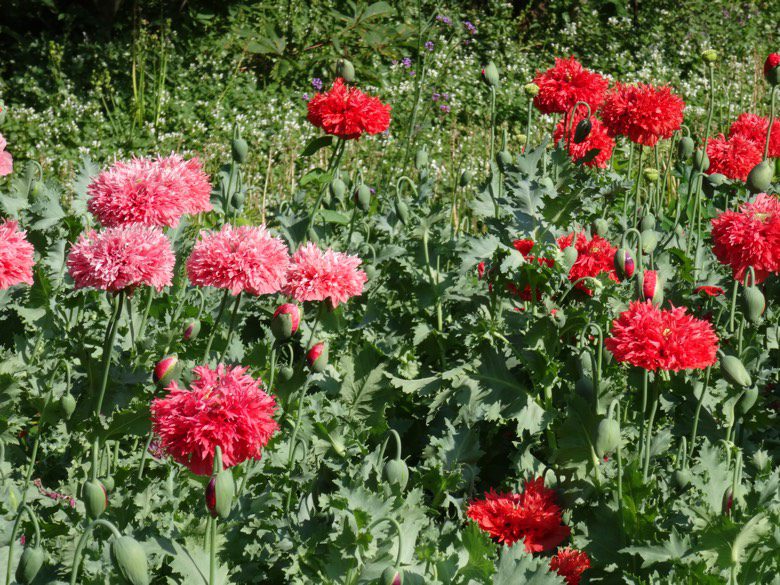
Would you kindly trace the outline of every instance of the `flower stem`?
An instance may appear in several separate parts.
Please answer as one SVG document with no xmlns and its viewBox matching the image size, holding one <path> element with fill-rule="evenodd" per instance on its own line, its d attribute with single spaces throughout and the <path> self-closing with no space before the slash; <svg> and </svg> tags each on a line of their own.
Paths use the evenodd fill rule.
<svg viewBox="0 0 780 585">
<path fill-rule="evenodd" d="M 659 390 L 655 387 L 653 394 L 653 399 L 648 423 L 646 441 L 645 454 L 645 458 L 643 470 L 643 478 L 645 482 L 648 477 L 651 454 L 652 428 L 659 402 Z"/>
<path fill-rule="evenodd" d="M 222 300 L 216 317 L 209 335 L 204 353 L 203 360 L 204 364 L 208 362 L 211 347 L 219 324 L 227 304 L 229 292 L 227 288 L 224 292 Z"/>
<path fill-rule="evenodd" d="M 222 362 L 230 344 L 235 327 L 237 318 L 237 315 L 242 295 L 242 292 L 239 292 L 235 299 L 230 319 L 227 337 L 226 344 L 221 353 L 219 358 L 218 363 Z"/>
<path fill-rule="evenodd" d="M 733 284 L 731 304 L 730 310 L 729 325 L 729 332 L 732 333 L 734 332 L 735 324 L 735 317 L 737 301 L 738 286 L 739 282 L 735 279 Z"/>
<path fill-rule="evenodd" d="M 217 522 L 216 518 L 210 517 L 209 522 L 209 533 L 210 531 L 209 540 L 209 585 L 214 585 L 216 582 L 216 551 L 217 529 Z"/>
<path fill-rule="evenodd" d="M 346 141 L 340 138 L 337 143 L 329 164 L 327 171 L 329 173 L 332 171 L 334 175 L 338 172 L 339 165 L 346 147 Z M 307 237 L 314 224 L 316 215 L 320 207 L 326 191 L 330 185 L 326 183 L 320 190 L 319 194 L 311 211 L 304 236 Z"/>
<path fill-rule="evenodd" d="M 647 406 L 647 401 L 648 379 L 649 375 L 648 370 L 643 370 L 642 392 L 641 399 L 640 424 L 640 434 L 639 439 L 640 455 L 639 459 L 642 460 L 644 453 L 645 423 L 645 414 Z"/>
<path fill-rule="evenodd" d="M 694 418 L 690 444 L 689 458 L 693 456 L 699 421 L 702 406 L 707 392 L 711 370 L 711 366 L 708 366 L 706 370 L 704 385 L 697 403 Z"/>
<path fill-rule="evenodd" d="M 117 298 L 115 310 L 108 323 L 102 354 L 102 378 L 94 413 L 96 418 L 100 417 L 101 412 L 109 375 L 110 365 L 113 346 L 115 342 L 118 328 L 118 324 L 120 319 L 125 295 L 125 291 L 120 291 Z"/>
<path fill-rule="evenodd" d="M 532 124 L 533 104 L 533 100 L 529 98 L 528 108 L 527 113 L 526 136 L 526 142 L 523 146 L 523 152 L 525 152 L 527 147 L 530 142 L 530 135 Z"/>
<path fill-rule="evenodd" d="M 763 160 L 767 160 L 769 151 L 770 139 L 773 124 L 775 115 L 775 106 L 776 100 L 777 86 L 773 86 L 771 93 L 771 97 L 770 114 L 769 122 L 765 144 L 763 156 Z"/>
<path fill-rule="evenodd" d="M 634 226 L 638 225 L 639 210 L 640 204 L 640 193 L 641 181 L 643 174 L 642 167 L 644 150 L 642 145 L 639 145 L 639 151 L 636 182 L 634 188 Z"/>
</svg>

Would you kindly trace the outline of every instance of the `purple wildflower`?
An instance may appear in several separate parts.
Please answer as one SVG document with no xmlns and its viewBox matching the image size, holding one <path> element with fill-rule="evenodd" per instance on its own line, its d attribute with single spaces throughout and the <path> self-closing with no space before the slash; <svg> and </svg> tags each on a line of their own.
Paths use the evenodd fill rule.
<svg viewBox="0 0 780 585">
<path fill-rule="evenodd" d="M 477 29 L 474 24 L 469 21 L 464 21 L 464 26 L 469 34 L 471 35 L 475 35 L 477 33 Z"/>
<path fill-rule="evenodd" d="M 441 104 L 439 107 L 442 112 L 449 113 L 451 109 L 449 105 L 447 104 Z"/>
<path fill-rule="evenodd" d="M 447 26 L 451 26 L 452 22 L 450 18 L 444 15 L 436 15 L 436 20 L 442 23 Z"/>
<path fill-rule="evenodd" d="M 312 85 L 314 89 L 318 91 L 322 90 L 323 85 L 323 81 L 319 78 L 315 78 L 313 79 L 312 80 Z"/>
<path fill-rule="evenodd" d="M 434 49 L 434 42 L 432 41 L 427 41 L 424 45 L 426 49 L 430 52 L 432 52 Z"/>
<path fill-rule="evenodd" d="M 409 68 L 412 66 L 412 61 L 409 57 L 405 57 L 401 62 L 401 65 L 406 68 L 408 69 Z"/>
</svg>

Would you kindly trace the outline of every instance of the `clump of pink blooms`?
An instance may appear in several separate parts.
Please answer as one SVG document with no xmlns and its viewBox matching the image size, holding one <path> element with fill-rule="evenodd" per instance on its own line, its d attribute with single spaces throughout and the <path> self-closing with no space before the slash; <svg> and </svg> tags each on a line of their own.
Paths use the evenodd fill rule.
<svg viewBox="0 0 780 585">
<path fill-rule="evenodd" d="M 160 228 L 134 224 L 125 226 L 104 229 L 98 232 L 92 230 L 80 235 L 78 240 L 72 247 L 67 260 L 69 273 L 75 282 L 76 288 L 93 288 L 111 292 L 130 291 L 139 286 L 146 285 L 154 287 L 158 291 L 171 284 L 175 262 L 175 257 L 169 241 Z"/>
<path fill-rule="evenodd" d="M 129 161 L 120 161 L 98 175 L 88 187 L 89 194 L 88 209 L 104 227 L 110 227 L 138 223 L 149 226 L 176 226 L 183 214 L 195 214 L 211 210 L 210 197 L 211 189 L 209 177 L 203 170 L 200 162 L 196 157 L 186 161 L 179 155 L 173 154 L 167 157 L 147 158 L 134 158 Z"/>
<path fill-rule="evenodd" d="M 283 289 L 283 293 L 299 302 L 329 300 L 334 308 L 354 296 L 362 294 L 363 286 L 367 280 L 366 273 L 358 269 L 362 262 L 359 257 L 338 252 L 329 249 L 323 252 L 314 243 L 309 242 L 299 248 L 292 258 L 292 262 L 287 275 L 287 282 Z"/>
<path fill-rule="evenodd" d="M 0 226 L 0 290 L 4 290 L 14 285 L 22 283 L 33 285 L 33 279 L 32 268 L 34 264 L 34 248 L 26 239 L 26 232 L 19 229 L 17 222 L 10 220 L 5 220 Z"/>
<path fill-rule="evenodd" d="M 10 174 L 13 170 L 13 158 L 11 154 L 5 150 L 7 143 L 4 137 L 0 133 L 0 176 L 5 176 Z"/>
</svg>

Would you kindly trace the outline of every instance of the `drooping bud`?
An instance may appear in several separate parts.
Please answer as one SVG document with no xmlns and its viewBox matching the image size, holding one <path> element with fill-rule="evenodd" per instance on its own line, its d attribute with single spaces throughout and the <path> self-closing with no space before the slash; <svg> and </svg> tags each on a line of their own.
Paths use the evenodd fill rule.
<svg viewBox="0 0 780 585">
<path fill-rule="evenodd" d="M 599 457 L 604 457 L 605 454 L 614 452 L 617 449 L 621 442 L 620 426 L 617 420 L 610 418 L 605 418 L 598 425 L 596 441 L 596 451 Z"/>
<path fill-rule="evenodd" d="M 688 136 L 685 136 L 680 139 L 677 146 L 677 152 L 679 160 L 687 160 L 693 153 L 695 148 L 695 144 L 692 138 Z"/>
<path fill-rule="evenodd" d="M 390 566 L 383 571 L 381 578 L 381 585 L 403 585 L 403 573 L 398 569 L 394 567 Z"/>
<path fill-rule="evenodd" d="M 578 253 L 576 249 L 572 244 L 563 250 L 563 256 L 564 268 L 570 269 L 578 259 Z"/>
<path fill-rule="evenodd" d="M 640 223 L 640 231 L 653 230 L 656 225 L 656 217 L 651 213 L 647 213 L 642 219 Z"/>
<path fill-rule="evenodd" d="M 485 83 L 490 87 L 496 88 L 499 84 L 499 75 L 498 70 L 494 63 L 491 60 L 482 70 L 482 78 Z"/>
<path fill-rule="evenodd" d="M 102 482 L 105 488 L 106 492 L 109 492 L 113 490 L 115 486 L 115 481 L 113 477 L 109 475 L 102 478 L 101 482 Z"/>
<path fill-rule="evenodd" d="M 298 331 L 301 317 L 301 312 L 298 305 L 290 303 L 286 303 L 279 306 L 275 311 L 272 318 L 270 327 L 274 337 L 278 340 L 286 340 L 291 338 Z"/>
<path fill-rule="evenodd" d="M 278 376 L 281 381 L 286 382 L 293 378 L 294 373 L 294 369 L 290 366 L 283 366 L 279 371 Z"/>
<path fill-rule="evenodd" d="M 594 221 L 592 228 L 595 234 L 601 237 L 605 237 L 608 231 L 609 223 L 603 218 L 599 218 Z"/>
<path fill-rule="evenodd" d="M 383 475 L 386 481 L 392 485 L 397 485 L 402 492 L 405 488 L 409 479 L 409 472 L 408 467 L 402 459 L 390 459 L 385 465 L 383 471 Z"/>
<path fill-rule="evenodd" d="M 410 218 L 408 206 L 399 198 L 396 198 L 394 203 L 396 214 L 401 222 L 405 225 L 409 222 Z"/>
<path fill-rule="evenodd" d="M 353 196 L 354 201 L 357 206 L 364 212 L 368 212 L 370 208 L 371 200 L 371 192 L 370 188 L 366 185 L 361 183 L 361 184 L 356 190 Z"/>
<path fill-rule="evenodd" d="M 702 60 L 707 63 L 714 63 L 718 61 L 719 56 L 717 51 L 713 49 L 707 49 L 702 52 Z"/>
<path fill-rule="evenodd" d="M 328 364 L 328 346 L 323 342 L 318 342 L 309 349 L 306 357 L 309 368 L 316 373 L 320 373 L 324 371 Z"/>
<path fill-rule="evenodd" d="M 724 379 L 733 386 L 740 387 L 748 387 L 752 385 L 752 379 L 741 361 L 738 357 L 722 354 L 720 362 L 721 373 Z"/>
<path fill-rule="evenodd" d="M 730 487 L 725 490 L 722 500 L 722 514 L 726 516 L 730 516 L 732 511 L 733 505 L 733 493 Z"/>
<path fill-rule="evenodd" d="M 241 137 L 240 128 L 236 133 L 236 134 L 231 143 L 231 151 L 233 160 L 237 163 L 242 164 L 246 162 L 248 151 L 248 142 Z"/>
<path fill-rule="evenodd" d="M 714 174 L 705 175 L 702 184 L 702 189 L 705 194 L 710 197 L 714 196 L 715 193 L 718 187 L 725 183 L 727 181 L 727 177 L 719 173 L 712 173 Z"/>
<path fill-rule="evenodd" d="M 523 86 L 523 90 L 526 96 L 533 97 L 539 94 L 540 89 L 539 86 L 534 83 L 529 83 Z"/>
<path fill-rule="evenodd" d="M 140 544 L 133 538 L 126 535 L 113 538 L 111 546 L 111 558 L 122 582 L 126 585 L 149 585 L 150 581 L 147 556 Z"/>
<path fill-rule="evenodd" d="M 60 410 L 64 419 L 69 421 L 74 412 L 76 407 L 76 400 L 69 392 L 65 392 L 61 397 L 59 401 Z"/>
<path fill-rule="evenodd" d="M 231 469 L 226 469 L 211 477 L 205 491 L 205 500 L 207 509 L 212 517 L 219 517 L 226 520 L 230 514 L 235 494 L 235 485 Z"/>
<path fill-rule="evenodd" d="M 346 192 L 346 185 L 343 180 L 337 177 L 331 181 L 329 185 L 329 189 L 331 196 L 338 200 L 342 199 Z"/>
<path fill-rule="evenodd" d="M 341 58 L 337 62 L 336 69 L 336 73 L 337 77 L 341 77 L 346 83 L 353 83 L 355 80 L 355 70 L 353 64 L 349 60 Z"/>
<path fill-rule="evenodd" d="M 182 334 L 182 340 L 186 342 L 193 340 L 197 338 L 200 332 L 201 328 L 201 324 L 200 320 L 196 319 L 187 319 L 184 324 Z"/>
<path fill-rule="evenodd" d="M 460 178 L 460 185 L 461 187 L 465 187 L 469 185 L 472 179 L 472 174 L 469 170 L 464 170 L 461 175 Z"/>
<path fill-rule="evenodd" d="M 775 86 L 780 84 L 780 54 L 776 53 L 770 53 L 764 63 L 764 72 L 765 78 L 770 85 Z"/>
<path fill-rule="evenodd" d="M 44 564 L 45 556 L 43 549 L 38 546 L 27 546 L 24 549 L 18 563 L 15 575 L 17 582 L 23 585 L 29 585 L 34 582 L 37 575 Z"/>
<path fill-rule="evenodd" d="M 83 484 L 82 491 L 82 495 L 87 513 L 88 517 L 93 520 L 101 516 L 108 506 L 108 501 L 107 492 L 103 484 L 98 480 L 88 480 Z"/>
<path fill-rule="evenodd" d="M 654 306 L 659 306 L 663 301 L 663 283 L 658 277 L 656 271 L 651 270 L 647 270 L 639 274 L 637 282 L 639 293 L 639 297 L 644 301 L 651 300 Z"/>
<path fill-rule="evenodd" d="M 702 150 L 695 150 L 693 157 L 693 165 L 694 169 L 700 172 L 706 172 L 710 166 L 710 162 L 707 154 Z"/>
<path fill-rule="evenodd" d="M 579 144 L 585 141 L 591 132 L 592 126 L 590 119 L 584 119 L 579 121 L 575 128 L 573 140 L 574 144 Z"/>
<path fill-rule="evenodd" d="M 153 382 L 159 387 L 165 387 L 178 375 L 179 369 L 179 360 L 177 354 L 171 354 L 161 359 L 155 366 L 153 372 Z"/>
<path fill-rule="evenodd" d="M 621 248 L 615 253 L 614 262 L 615 269 L 619 277 L 623 280 L 629 279 L 633 277 L 635 270 L 635 263 L 633 258 L 627 249 Z"/>
<path fill-rule="evenodd" d="M 746 286 L 743 291 L 743 307 L 746 315 L 751 323 L 759 323 L 766 308 L 766 301 L 764 295 L 758 287 L 754 286 Z"/>
<path fill-rule="evenodd" d="M 415 156 L 415 168 L 419 171 L 427 167 L 428 163 L 428 155 L 426 147 L 422 146 L 417 152 Z"/>
<path fill-rule="evenodd" d="M 657 234 L 654 229 L 647 229 L 641 232 L 641 244 L 643 253 L 648 254 L 653 253 L 658 244 L 658 239 Z"/>
<path fill-rule="evenodd" d="M 770 188 L 774 173 L 774 167 L 772 162 L 768 159 L 757 164 L 749 173 L 746 181 L 746 185 L 749 191 L 754 194 L 767 192 Z"/>
</svg>

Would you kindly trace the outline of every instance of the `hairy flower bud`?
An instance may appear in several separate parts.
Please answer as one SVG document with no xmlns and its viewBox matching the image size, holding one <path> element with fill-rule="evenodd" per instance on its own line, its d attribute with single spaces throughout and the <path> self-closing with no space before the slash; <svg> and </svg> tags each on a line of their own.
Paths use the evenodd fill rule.
<svg viewBox="0 0 780 585">
<path fill-rule="evenodd" d="M 747 176 L 746 185 L 749 191 L 754 194 L 768 192 L 771 185 L 774 173 L 774 166 L 772 161 L 768 159 L 754 166 Z"/>
<path fill-rule="evenodd" d="M 396 485 L 403 491 L 408 483 L 409 477 L 409 472 L 408 467 L 404 461 L 400 459 L 390 459 L 385 465 L 383 471 L 383 475 L 386 481 L 392 485 Z"/>
<path fill-rule="evenodd" d="M 403 573 L 398 569 L 394 567 L 390 566 L 383 571 L 381 578 L 381 585 L 403 585 Z"/>
<path fill-rule="evenodd" d="M 741 360 L 737 357 L 723 354 L 720 360 L 721 373 L 724 379 L 730 384 L 737 387 L 747 387 L 752 385 L 752 380 L 749 374 L 745 368 Z"/>
<path fill-rule="evenodd" d="M 356 190 L 353 197 L 355 204 L 364 212 L 368 212 L 370 208 L 371 200 L 371 191 L 369 187 L 362 183 Z"/>
<path fill-rule="evenodd" d="M 61 397 L 59 401 L 59 405 L 62 415 L 65 420 L 70 420 L 70 419 L 74 412 L 76 407 L 76 400 L 69 392 L 65 392 Z"/>
<path fill-rule="evenodd" d="M 15 575 L 17 582 L 23 585 L 29 585 L 33 583 L 44 563 L 45 557 L 44 551 L 38 546 L 27 546 L 24 549 L 18 563 Z"/>
<path fill-rule="evenodd" d="M 624 280 L 632 278 L 635 271 L 635 263 L 633 258 L 627 249 L 621 248 L 615 253 L 614 262 L 615 269 L 619 277 Z"/>
<path fill-rule="evenodd" d="M 663 302 L 663 283 L 658 277 L 656 271 L 648 270 L 639 274 L 637 282 L 639 293 L 639 297 L 644 301 L 651 300 L 656 307 Z"/>
<path fill-rule="evenodd" d="M 464 170 L 461 175 L 460 178 L 460 185 L 461 187 L 465 187 L 469 185 L 472 179 L 472 174 L 469 170 Z"/>
<path fill-rule="evenodd" d="M 612 453 L 617 449 L 621 442 L 620 426 L 618 421 L 610 418 L 605 418 L 598 425 L 596 440 L 596 451 L 599 457 L 603 457 L 608 453 Z"/>
<path fill-rule="evenodd" d="M 578 122 L 575 129 L 573 140 L 574 144 L 579 144 L 585 141 L 589 135 L 592 129 L 592 124 L 590 119 L 584 119 L 584 118 Z"/>
<path fill-rule="evenodd" d="M 233 160 L 237 163 L 241 164 L 245 163 L 248 155 L 248 142 L 242 138 L 239 130 L 231 143 L 231 152 Z"/>
<path fill-rule="evenodd" d="M 331 181 L 329 185 L 329 189 L 331 196 L 338 200 L 342 199 L 346 192 L 346 185 L 343 180 L 337 177 Z"/>
<path fill-rule="evenodd" d="M 592 228 L 593 232 L 597 235 L 601 237 L 605 237 L 608 233 L 609 223 L 603 218 L 599 218 L 594 221 Z"/>
<path fill-rule="evenodd" d="M 107 492 L 103 484 L 97 480 L 88 480 L 83 484 L 82 491 L 82 495 L 87 513 L 88 517 L 93 520 L 101 516 L 108 506 L 108 501 Z"/>
<path fill-rule="evenodd" d="M 760 289 L 755 286 L 749 286 L 744 288 L 743 293 L 743 307 L 748 320 L 752 323 L 759 323 L 766 308 L 766 301 L 764 296 Z"/>
<path fill-rule="evenodd" d="M 708 49 L 703 51 L 701 55 L 704 62 L 709 63 L 714 63 L 718 61 L 719 56 L 717 51 L 713 49 Z"/>
<path fill-rule="evenodd" d="M 677 152 L 679 160 L 687 160 L 693 153 L 695 148 L 695 144 L 692 138 L 688 136 L 685 136 L 680 139 L 677 146 Z"/>
<path fill-rule="evenodd" d="M 336 68 L 336 75 L 341 78 L 347 83 L 353 83 L 355 80 L 355 69 L 353 64 L 349 60 L 341 58 L 337 61 Z"/>
<path fill-rule="evenodd" d="M 539 86 L 534 83 L 529 83 L 523 86 L 523 90 L 526 96 L 533 97 L 539 94 L 540 89 Z"/>
<path fill-rule="evenodd" d="M 708 156 L 703 150 L 695 150 L 693 158 L 693 165 L 694 169 L 700 172 L 705 172 L 709 169 L 710 163 Z"/>
</svg>

